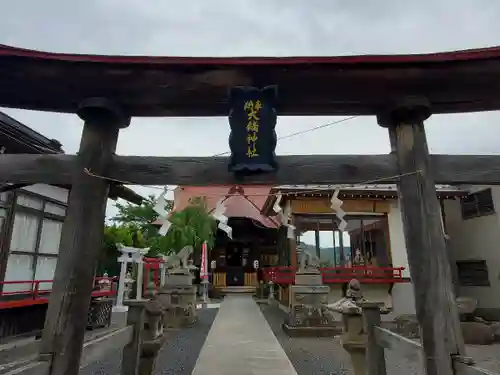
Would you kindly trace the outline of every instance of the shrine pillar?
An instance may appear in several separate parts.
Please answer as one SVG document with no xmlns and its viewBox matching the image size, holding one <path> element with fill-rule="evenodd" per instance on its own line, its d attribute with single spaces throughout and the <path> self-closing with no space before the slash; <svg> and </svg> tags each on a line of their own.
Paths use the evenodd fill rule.
<svg viewBox="0 0 500 375">
<path fill-rule="evenodd" d="M 75 374 L 79 372 L 81 350 L 83 345 L 85 328 L 92 290 L 95 266 L 102 247 L 103 231 L 109 184 L 107 180 L 90 175 L 87 171 L 97 175 L 105 175 L 108 166 L 115 152 L 120 128 L 127 127 L 130 122 L 130 117 L 126 115 L 108 99 L 95 98 L 84 101 L 79 107 L 77 113 L 84 121 L 81 143 L 72 177 L 67 212 L 62 231 L 59 249 L 59 257 L 55 273 L 53 287 L 47 312 L 40 351 L 42 359 L 51 361 L 50 375 L 62 375 Z"/>
<path fill-rule="evenodd" d="M 425 100 L 411 98 L 378 115 L 378 124 L 389 129 L 392 153 L 396 156 L 399 173 L 398 192 L 411 278 L 415 293 L 416 316 L 421 329 L 421 335 L 424 352 L 424 363 L 427 375 L 453 375 L 452 356 L 464 354 L 464 346 L 453 289 L 451 273 L 442 226 L 440 205 L 437 198 L 435 184 L 430 168 L 430 159 L 424 126 L 424 121 L 431 116 L 430 104 Z"/>
</svg>

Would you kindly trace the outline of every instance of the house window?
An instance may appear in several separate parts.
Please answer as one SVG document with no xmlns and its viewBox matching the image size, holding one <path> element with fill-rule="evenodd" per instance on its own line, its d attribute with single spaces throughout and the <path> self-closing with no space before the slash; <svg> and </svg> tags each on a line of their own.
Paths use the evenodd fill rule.
<svg viewBox="0 0 500 375">
<path fill-rule="evenodd" d="M 30 194 L 18 193 L 14 213 L 14 218 L 10 242 L 10 251 L 4 281 L 25 281 L 25 283 L 5 284 L 2 291 L 6 293 L 19 293 L 30 291 L 32 287 L 31 280 L 52 280 L 57 262 L 57 258 L 65 211 L 65 206 L 50 202 L 42 197 Z M 39 284 L 39 290 L 49 290 L 53 287 L 50 282 Z"/>
<path fill-rule="evenodd" d="M 2 205 L 6 203 L 8 199 L 9 193 L 7 192 L 1 192 L 0 195 L 0 204 L 2 204 Z"/>
<path fill-rule="evenodd" d="M 4 208 L 0 206 L 0 248 L 3 241 L 4 235 L 3 227 L 7 216 L 7 210 Z"/>
<path fill-rule="evenodd" d="M 462 218 L 465 220 L 473 218 L 478 217 L 489 215 L 495 213 L 494 203 L 493 202 L 492 193 L 491 189 L 486 189 L 484 190 L 470 194 L 468 196 L 461 200 L 461 206 Z"/>
<path fill-rule="evenodd" d="M 4 193 L 0 193 L 0 252 L 2 248 L 3 250 L 3 243 L 7 235 L 6 225 L 8 217 L 9 201 L 9 192 L 2 192 Z"/>
<path fill-rule="evenodd" d="M 460 285 L 465 286 L 490 286 L 488 271 L 486 261 L 482 260 L 470 260 L 468 261 L 458 261 L 456 262 L 458 270 L 458 280 Z"/>
</svg>

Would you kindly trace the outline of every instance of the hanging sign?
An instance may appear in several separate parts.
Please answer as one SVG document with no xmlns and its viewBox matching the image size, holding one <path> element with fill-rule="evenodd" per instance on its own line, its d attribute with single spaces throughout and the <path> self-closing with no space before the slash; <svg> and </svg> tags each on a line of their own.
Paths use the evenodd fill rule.
<svg viewBox="0 0 500 375">
<path fill-rule="evenodd" d="M 203 278 L 208 278 L 207 261 L 208 253 L 207 248 L 207 244 L 205 241 L 202 245 L 202 251 L 200 273 L 200 278 L 205 279 Z"/>
<path fill-rule="evenodd" d="M 277 89 L 275 85 L 261 89 L 250 87 L 236 87 L 230 90 L 229 101 L 230 105 L 229 120 L 231 131 L 229 139 L 231 154 L 229 170 L 236 173 L 269 172 L 276 170 L 278 166 L 275 159 L 275 151 L 277 140 L 275 129 L 277 118 L 275 106 Z"/>
</svg>

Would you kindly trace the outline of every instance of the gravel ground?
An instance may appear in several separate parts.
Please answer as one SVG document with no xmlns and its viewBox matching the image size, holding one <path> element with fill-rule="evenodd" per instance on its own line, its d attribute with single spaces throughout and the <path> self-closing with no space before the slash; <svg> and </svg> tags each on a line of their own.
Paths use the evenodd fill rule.
<svg viewBox="0 0 500 375">
<path fill-rule="evenodd" d="M 352 374 L 350 358 L 346 351 L 342 348 L 340 338 L 290 338 L 283 331 L 281 327 L 285 316 L 284 312 L 276 308 L 270 308 L 266 305 L 261 305 L 262 311 L 275 335 L 287 354 L 299 375 L 337 375 Z M 387 375 L 425 375 L 418 359 L 406 359 L 396 350 L 386 350 Z M 467 346 L 467 355 L 475 359 L 478 366 L 494 372 L 500 373 L 500 343 L 489 346 Z"/>
<path fill-rule="evenodd" d="M 337 375 L 352 374 L 350 367 L 350 359 L 346 352 L 342 349 L 338 338 L 291 338 L 282 331 L 282 324 L 284 320 L 285 313 L 276 308 L 271 308 L 261 303 L 261 309 L 273 332 L 282 346 L 299 375 Z"/>
<path fill-rule="evenodd" d="M 170 338 L 161 350 L 157 365 L 157 375 L 190 375 L 195 365 L 199 353 L 205 341 L 207 335 L 217 313 L 218 309 L 204 309 L 198 311 L 198 322 L 192 327 L 169 332 Z M 111 353 L 102 360 L 94 363 L 79 371 L 79 375 L 117 375 L 120 373 L 121 355 L 121 350 Z"/>
<path fill-rule="evenodd" d="M 162 349 L 157 365 L 157 375 L 191 375 L 202 347 L 205 341 L 209 331 L 215 319 L 218 309 L 206 309 L 198 311 L 198 322 L 192 327 L 185 329 L 179 330 L 175 336 L 168 340 L 166 344 Z"/>
</svg>

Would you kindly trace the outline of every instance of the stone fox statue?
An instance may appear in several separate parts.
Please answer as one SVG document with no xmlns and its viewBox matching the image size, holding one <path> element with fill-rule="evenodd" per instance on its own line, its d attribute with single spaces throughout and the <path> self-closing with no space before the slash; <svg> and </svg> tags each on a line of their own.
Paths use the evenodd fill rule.
<svg viewBox="0 0 500 375">
<path fill-rule="evenodd" d="M 299 256 L 300 264 L 300 269 L 303 270 L 309 268 L 319 268 L 319 260 L 317 256 L 306 250 L 305 251 L 305 246 L 302 242 L 297 245 L 297 252 Z"/>
<path fill-rule="evenodd" d="M 188 260 L 189 258 L 193 252 L 193 247 L 191 246 L 185 246 L 184 248 L 179 251 L 179 253 L 172 255 L 168 256 L 167 261 L 166 261 L 169 268 L 178 269 L 188 269 Z"/>
</svg>

